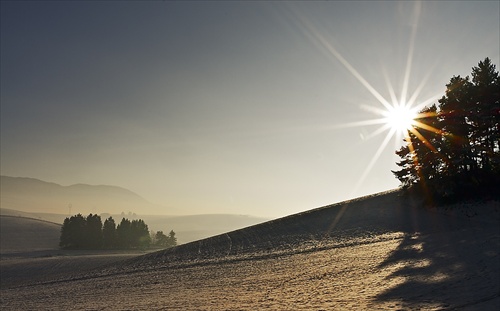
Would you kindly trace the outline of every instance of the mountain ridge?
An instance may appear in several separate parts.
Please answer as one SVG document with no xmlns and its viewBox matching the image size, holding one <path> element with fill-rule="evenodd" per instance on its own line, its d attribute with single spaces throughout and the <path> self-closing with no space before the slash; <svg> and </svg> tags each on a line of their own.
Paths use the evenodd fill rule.
<svg viewBox="0 0 500 311">
<path fill-rule="evenodd" d="M 6 208 L 28 212 L 41 212 L 67 214 L 69 210 L 71 214 L 80 213 L 84 214 L 91 213 L 112 213 L 131 212 L 143 214 L 148 213 L 159 214 L 158 209 L 159 206 L 151 203 L 141 196 L 130 190 L 122 187 L 110 185 L 91 185 L 82 183 L 65 186 L 55 183 L 29 177 L 14 177 L 2 175 L 0 183 L 1 205 Z M 176 214 L 179 212 L 172 208 L 168 208 L 167 214 Z"/>
<path fill-rule="evenodd" d="M 19 181 L 32 183 L 31 185 L 43 186 L 48 187 L 59 187 L 68 189 L 68 188 L 72 189 L 77 188 L 85 188 L 89 189 L 94 188 L 110 189 L 124 192 L 141 198 L 145 200 L 143 197 L 132 191 L 123 187 L 113 185 L 109 185 L 103 184 L 95 185 L 83 183 L 79 183 L 68 185 L 62 185 L 57 183 L 30 177 L 16 177 L 12 176 L 0 175 L 2 186 L 3 188 L 5 185 L 10 186 L 15 182 L 19 183 Z M 7 184 L 4 183 L 7 182 Z"/>
</svg>

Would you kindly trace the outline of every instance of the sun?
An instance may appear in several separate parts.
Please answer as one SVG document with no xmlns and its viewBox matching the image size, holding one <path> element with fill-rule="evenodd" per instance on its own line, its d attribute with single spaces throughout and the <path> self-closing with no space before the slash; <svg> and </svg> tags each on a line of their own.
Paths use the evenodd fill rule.
<svg viewBox="0 0 500 311">
<path fill-rule="evenodd" d="M 415 119 L 417 116 L 417 112 L 408 105 L 403 103 L 388 107 L 387 111 L 383 112 L 387 126 L 391 129 L 396 132 L 404 133 L 411 129 L 415 124 Z"/>
</svg>

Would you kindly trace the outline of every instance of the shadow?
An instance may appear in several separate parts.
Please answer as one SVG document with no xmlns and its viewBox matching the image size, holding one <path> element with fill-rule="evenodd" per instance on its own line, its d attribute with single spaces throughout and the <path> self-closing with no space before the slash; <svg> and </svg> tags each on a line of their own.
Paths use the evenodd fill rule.
<svg viewBox="0 0 500 311">
<path fill-rule="evenodd" d="M 428 309 L 453 310 L 457 309 L 478 310 L 500 310 L 500 243 L 500 233 L 498 221 L 485 221 L 430 213 L 420 213 L 419 221 L 426 221 L 427 225 L 422 222 L 417 230 L 407 230 L 399 246 L 380 264 L 379 269 L 389 269 L 394 270 L 386 279 L 387 284 L 395 284 L 377 296 L 376 300 L 380 302 L 396 301 L 405 309 Z M 415 221 L 409 213 L 407 222 Z"/>
</svg>

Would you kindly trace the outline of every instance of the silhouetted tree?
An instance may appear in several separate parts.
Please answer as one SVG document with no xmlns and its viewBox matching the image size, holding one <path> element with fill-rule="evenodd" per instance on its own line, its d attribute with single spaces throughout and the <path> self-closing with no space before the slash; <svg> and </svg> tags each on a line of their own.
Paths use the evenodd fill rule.
<svg viewBox="0 0 500 311">
<path fill-rule="evenodd" d="M 172 229 L 169 234 L 167 243 L 167 247 L 173 247 L 177 245 L 177 239 L 175 235 L 176 235 L 174 231 Z"/>
<path fill-rule="evenodd" d="M 129 248 L 132 246 L 131 239 L 132 241 L 131 226 L 131 221 L 125 218 L 122 218 L 120 224 L 118 224 L 116 229 L 118 246 L 122 248 Z"/>
<path fill-rule="evenodd" d="M 138 247 L 143 248 L 148 247 L 151 243 L 151 239 L 148 227 L 142 219 L 130 221 L 124 217 L 116 229 L 117 234 L 117 238 L 119 247 L 126 248 L 136 248 Z"/>
<path fill-rule="evenodd" d="M 164 231 L 158 231 L 152 235 L 155 237 L 152 240 L 153 244 L 156 246 L 162 247 L 166 247 L 167 245 L 168 237 L 162 232 Z"/>
<path fill-rule="evenodd" d="M 434 105 L 421 111 L 420 124 L 410 131 L 406 140 L 407 144 L 395 153 L 402 158 L 397 164 L 401 169 L 393 172 L 401 182 L 403 187 L 411 187 L 418 184 L 425 188 L 432 188 L 434 193 L 443 196 L 467 195 L 468 191 L 475 194 L 478 190 L 485 189 L 493 190 L 500 181 L 500 80 L 499 75 L 490 59 L 487 58 L 472 69 L 472 80 L 468 77 L 453 76 L 447 86 L 446 93 L 439 101 L 438 108 Z"/>
<path fill-rule="evenodd" d="M 61 229 L 60 246 L 62 248 L 69 248 L 67 249 L 76 248 L 83 248 L 87 246 L 86 241 L 86 220 L 81 214 L 77 214 L 77 215 L 66 218 Z"/>
<path fill-rule="evenodd" d="M 172 229 L 167 237 L 163 232 L 164 231 L 157 231 L 156 233 L 152 232 L 152 241 L 153 245 L 160 247 L 164 247 L 166 248 L 173 247 L 177 245 L 177 238 L 175 237 L 175 233 Z"/>
<path fill-rule="evenodd" d="M 66 217 L 61 228 L 61 233 L 59 245 L 62 248 L 67 248 L 71 246 L 72 242 L 71 233 L 70 222 L 70 218 Z"/>
<path fill-rule="evenodd" d="M 117 247 L 124 248 L 144 248 L 149 247 L 151 243 L 148 227 L 142 219 L 130 221 L 124 217 L 117 227 L 114 220 L 111 216 L 102 225 L 101 216 L 91 214 L 85 218 L 80 214 L 65 219 L 61 231 L 60 242 L 59 244 L 61 248 L 80 249 L 95 249 L 104 248 L 108 249 Z"/>
<path fill-rule="evenodd" d="M 150 246 L 151 242 L 151 238 L 149 234 L 149 230 L 148 227 L 142 219 L 138 219 L 140 220 L 132 220 L 132 221 L 130 225 L 131 233 L 131 246 L 133 247 L 137 247 L 144 248 Z"/>
<path fill-rule="evenodd" d="M 103 226 L 100 215 L 94 214 L 96 215 L 89 214 L 86 219 L 85 242 L 85 248 L 98 249 L 102 247 L 103 240 L 103 236 L 102 227 Z"/>
<path fill-rule="evenodd" d="M 443 131 L 447 134 L 443 136 L 442 152 L 450 159 L 447 169 L 448 176 L 455 176 L 471 169 L 473 162 L 473 155 L 471 145 L 469 141 L 469 134 L 471 130 L 471 126 L 469 118 L 470 114 L 472 98 L 471 97 L 471 85 L 468 77 L 463 78 L 459 76 L 454 76 L 447 85 L 446 95 L 439 100 L 440 116 Z"/>
<path fill-rule="evenodd" d="M 495 71 L 495 65 L 491 63 L 491 59 L 487 58 L 483 61 L 479 62 L 478 66 L 472 69 L 472 91 L 473 100 L 470 109 L 470 119 L 472 130 L 470 134 L 470 138 L 477 157 L 478 166 L 486 170 L 498 170 L 499 164 L 500 132 L 500 80 L 498 71 Z"/>
<path fill-rule="evenodd" d="M 117 247 L 117 238 L 116 225 L 114 220 L 112 217 L 108 217 L 110 218 L 106 219 L 103 225 L 102 231 L 103 239 L 103 248 L 108 249 L 114 248 Z"/>
</svg>

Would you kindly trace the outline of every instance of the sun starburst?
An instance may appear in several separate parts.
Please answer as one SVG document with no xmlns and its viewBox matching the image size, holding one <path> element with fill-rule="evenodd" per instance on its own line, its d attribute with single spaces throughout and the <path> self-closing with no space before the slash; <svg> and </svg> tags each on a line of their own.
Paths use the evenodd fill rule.
<svg viewBox="0 0 500 311">
<path fill-rule="evenodd" d="M 362 105 L 362 109 L 375 113 L 379 117 L 371 119 L 353 122 L 336 126 L 336 128 L 379 125 L 380 126 L 364 139 L 370 139 L 385 132 L 386 134 L 352 191 L 351 196 L 355 193 L 368 175 L 393 137 L 395 148 L 403 142 L 403 137 L 408 144 L 410 132 L 425 143 L 427 139 L 418 131 L 421 129 L 434 132 L 439 131 L 422 121 L 429 115 L 418 113 L 421 109 L 438 99 L 439 93 L 424 100 L 417 101 L 420 94 L 433 70 L 429 70 L 413 93 L 409 96 L 409 84 L 413 59 L 414 46 L 420 11 L 420 2 L 415 2 L 413 15 L 412 30 L 410 36 L 409 48 L 402 87 L 398 98 L 385 70 L 381 72 L 385 80 L 390 96 L 390 101 L 381 95 L 380 91 L 373 87 L 356 69 L 334 46 L 321 32 L 316 29 L 310 21 L 297 14 L 296 16 L 301 25 L 305 35 L 317 46 L 325 50 L 332 61 L 338 61 L 367 89 L 382 106 Z"/>
<path fill-rule="evenodd" d="M 386 121 L 390 128 L 403 133 L 408 130 L 415 125 L 415 118 L 417 117 L 417 113 L 414 108 L 410 107 L 404 103 L 402 103 L 388 109 L 388 110 L 383 113 L 385 117 Z"/>
</svg>

